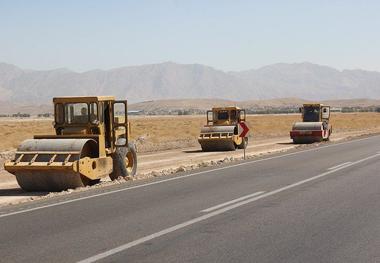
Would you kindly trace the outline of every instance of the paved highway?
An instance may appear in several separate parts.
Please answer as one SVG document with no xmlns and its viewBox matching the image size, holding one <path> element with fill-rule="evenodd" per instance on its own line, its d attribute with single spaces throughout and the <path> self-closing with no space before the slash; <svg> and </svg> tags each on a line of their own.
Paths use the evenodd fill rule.
<svg viewBox="0 0 380 263">
<path fill-rule="evenodd" d="M 135 182 L 4 208 L 0 210 L 0 262 L 232 262 L 380 262 L 380 135 L 347 142 L 325 145 L 216 168 L 210 168 L 144 182 Z"/>
</svg>

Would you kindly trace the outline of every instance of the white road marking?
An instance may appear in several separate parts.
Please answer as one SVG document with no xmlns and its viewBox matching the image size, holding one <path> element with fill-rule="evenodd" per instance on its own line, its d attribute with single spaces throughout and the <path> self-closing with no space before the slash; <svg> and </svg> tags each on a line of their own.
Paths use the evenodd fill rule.
<svg viewBox="0 0 380 263">
<path fill-rule="evenodd" d="M 348 164 L 353 163 L 351 162 L 347 162 L 340 164 L 329 168 L 326 170 L 333 170 L 337 168 L 339 168 Z"/>
<path fill-rule="evenodd" d="M 261 194 L 265 192 L 263 191 L 259 191 L 261 192 L 256 192 L 252 194 L 246 195 L 236 199 L 234 199 L 230 201 L 208 208 L 201 211 L 199 211 L 204 213 L 206 212 L 210 212 L 218 209 L 225 206 L 247 199 Z"/>
<path fill-rule="evenodd" d="M 328 171 L 318 175 L 286 186 L 263 194 L 231 205 L 187 221 L 165 229 L 155 233 L 138 239 L 93 256 L 80 261 L 77 263 L 91 263 L 100 260 L 118 253 L 143 243 L 189 226 L 207 219 L 224 213 L 231 210 L 250 203 L 279 193 L 284 191 L 307 183 L 321 178 L 346 168 L 354 165 L 374 158 L 380 156 L 378 152 L 377 154 L 359 160 L 351 163 L 345 166 Z"/>
<path fill-rule="evenodd" d="M 33 211 L 62 205 L 93 198 L 131 190 L 145 187 L 182 179 L 194 176 L 213 172 L 232 168 L 250 164 L 267 161 L 269 160 L 278 159 L 304 153 L 306 152 L 317 151 L 323 149 L 337 146 L 361 141 L 370 139 L 374 137 L 378 137 L 380 135 L 364 138 L 350 141 L 328 145 L 296 152 L 276 156 L 255 160 L 249 161 L 237 164 L 213 169 L 189 174 L 170 178 L 148 183 L 130 187 L 123 188 L 121 189 L 108 191 L 103 193 L 86 196 L 69 200 L 41 206 L 22 210 L 15 212 L 4 214 L 0 214 L 0 218 Z"/>
</svg>

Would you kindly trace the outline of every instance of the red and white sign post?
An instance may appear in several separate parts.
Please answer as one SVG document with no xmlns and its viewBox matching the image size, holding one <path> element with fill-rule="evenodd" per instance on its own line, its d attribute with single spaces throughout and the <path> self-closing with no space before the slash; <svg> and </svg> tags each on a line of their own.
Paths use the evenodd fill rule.
<svg viewBox="0 0 380 263">
<path fill-rule="evenodd" d="M 244 123 L 246 122 L 239 122 L 238 129 L 238 133 L 239 137 L 240 137 L 244 140 L 245 140 L 245 136 L 246 138 L 249 131 L 249 130 L 248 126 Z M 246 145 L 244 145 L 244 161 L 246 158 Z"/>
</svg>

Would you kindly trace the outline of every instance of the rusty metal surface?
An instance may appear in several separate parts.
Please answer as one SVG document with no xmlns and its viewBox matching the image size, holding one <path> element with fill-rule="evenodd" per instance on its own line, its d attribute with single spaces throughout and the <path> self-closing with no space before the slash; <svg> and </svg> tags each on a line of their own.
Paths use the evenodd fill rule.
<svg viewBox="0 0 380 263">
<path fill-rule="evenodd" d="M 43 192 L 59 191 L 81 187 L 86 186 L 88 181 L 87 179 L 82 177 L 79 173 L 75 173 L 71 170 L 61 170 L 63 169 L 55 170 L 48 170 L 44 169 L 42 170 L 22 170 L 15 172 L 16 179 L 21 188 L 26 191 L 45 191 Z"/>
</svg>

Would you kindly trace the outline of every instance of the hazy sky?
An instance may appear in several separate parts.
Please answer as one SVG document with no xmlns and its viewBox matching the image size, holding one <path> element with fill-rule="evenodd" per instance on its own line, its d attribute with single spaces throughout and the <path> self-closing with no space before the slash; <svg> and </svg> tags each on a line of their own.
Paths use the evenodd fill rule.
<svg viewBox="0 0 380 263">
<path fill-rule="evenodd" d="M 210 1 L 153 1 L 94 1 L 74 1 L 0 0 L 0 62 L 12 63 L 24 68 L 47 69 L 66 67 L 78 71 L 83 71 L 96 68 L 105 69 L 117 67 L 171 61 L 181 63 L 200 63 L 224 70 L 243 70 L 280 62 L 300 62 L 307 61 L 339 68 L 358 68 L 380 71 L 380 1 L 305 1 Z"/>
</svg>

